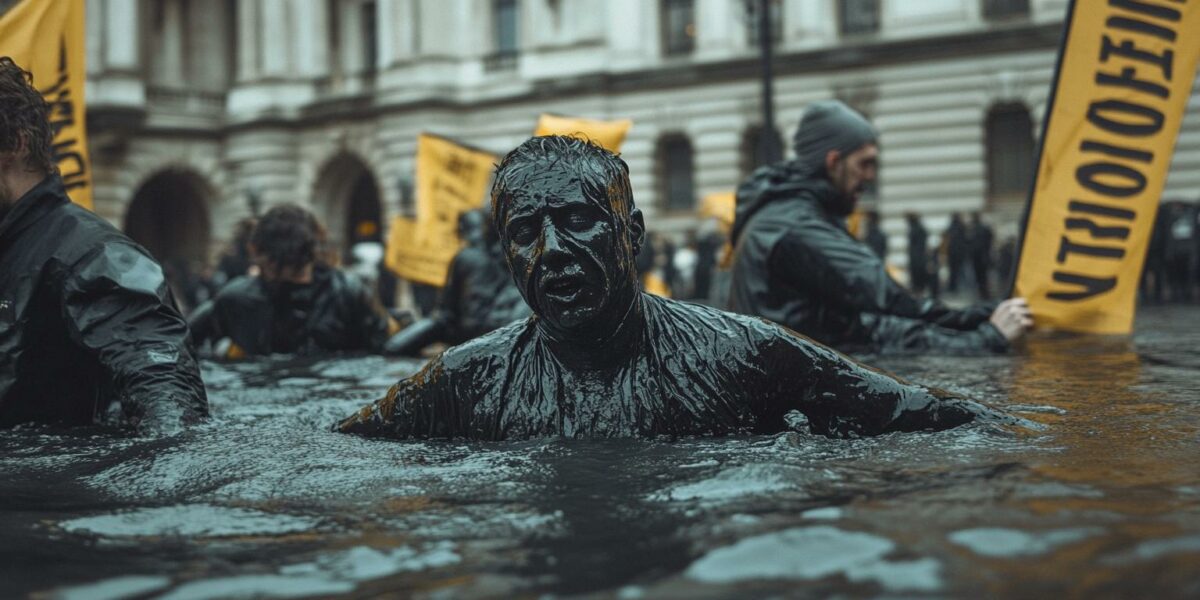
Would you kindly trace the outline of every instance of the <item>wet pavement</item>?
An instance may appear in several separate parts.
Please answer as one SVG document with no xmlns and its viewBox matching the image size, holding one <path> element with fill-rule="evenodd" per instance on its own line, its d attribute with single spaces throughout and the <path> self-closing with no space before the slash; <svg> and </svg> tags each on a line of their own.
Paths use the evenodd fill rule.
<svg viewBox="0 0 1200 600">
<path fill-rule="evenodd" d="M 215 422 L 171 439 L 141 440 L 98 429 L 25 428 L 0 432 L 0 597 L 85 598 L 370 597 L 384 592 L 433 598 L 539 596 L 650 597 L 1200 597 L 1200 308 L 1155 307 L 1142 311 L 1134 339 L 1050 338 L 1034 340 L 1019 357 L 883 357 L 875 363 L 906 377 L 965 393 L 1046 425 L 1042 431 L 1008 431 L 971 427 L 931 434 L 898 434 L 846 442 L 793 432 L 773 436 L 672 440 L 557 440 L 487 443 L 370 440 L 327 432 L 328 425 L 381 394 L 420 363 L 371 357 L 204 365 Z"/>
</svg>

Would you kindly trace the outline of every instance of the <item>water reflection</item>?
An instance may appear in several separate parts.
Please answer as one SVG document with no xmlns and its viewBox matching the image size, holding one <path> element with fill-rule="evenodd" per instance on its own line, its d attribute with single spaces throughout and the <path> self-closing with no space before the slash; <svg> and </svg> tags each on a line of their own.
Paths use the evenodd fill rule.
<svg viewBox="0 0 1200 600">
<path fill-rule="evenodd" d="M 1025 356 L 961 359 L 887 358 L 884 367 L 996 403 L 1046 425 L 1041 432 L 966 428 L 926 435 L 894 435 L 862 440 L 831 440 L 799 433 L 725 439 L 399 443 L 332 434 L 325 427 L 419 365 L 373 358 L 205 365 L 216 417 L 214 424 L 165 440 L 138 440 L 99 430 L 24 429 L 0 432 L 0 576 L 14 597 L 33 593 L 92 598 L 162 595 L 171 598 L 372 594 L 486 597 L 600 592 L 614 596 L 716 597 L 809 594 L 816 596 L 924 595 L 1014 597 L 1061 595 L 1197 596 L 1200 590 L 1200 402 L 1194 391 L 1200 334 L 1179 325 L 1192 317 L 1168 310 L 1146 314 L 1134 342 L 1070 338 L 1032 339 Z"/>
</svg>

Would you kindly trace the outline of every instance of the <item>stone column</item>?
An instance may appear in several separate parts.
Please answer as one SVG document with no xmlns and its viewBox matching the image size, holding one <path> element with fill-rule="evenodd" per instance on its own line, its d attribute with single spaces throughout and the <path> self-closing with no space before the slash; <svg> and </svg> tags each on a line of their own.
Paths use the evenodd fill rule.
<svg viewBox="0 0 1200 600">
<path fill-rule="evenodd" d="M 329 33 L 328 29 L 331 24 L 327 3 L 322 0 L 295 0 L 291 5 L 294 18 L 294 31 L 292 35 L 292 53 L 297 58 L 294 71 L 296 75 L 307 78 L 316 78 L 328 75 L 330 71 Z"/>
<path fill-rule="evenodd" d="M 238 14 L 237 19 L 237 46 L 238 52 L 236 81 L 241 82 L 256 81 L 260 76 L 259 61 L 259 20 L 260 8 L 258 0 L 238 0 L 237 5 Z"/>
<path fill-rule="evenodd" d="M 289 38 L 295 34 L 289 26 L 289 4 L 284 0 L 257 0 L 260 5 L 260 18 L 258 32 L 261 42 L 259 57 L 262 76 L 272 78 L 285 78 L 291 74 L 291 50 L 289 46 Z"/>
</svg>

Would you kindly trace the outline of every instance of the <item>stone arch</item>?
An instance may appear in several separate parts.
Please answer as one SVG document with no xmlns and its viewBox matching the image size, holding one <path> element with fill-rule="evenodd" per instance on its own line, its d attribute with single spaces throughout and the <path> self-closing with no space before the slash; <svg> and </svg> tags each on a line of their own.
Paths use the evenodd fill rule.
<svg viewBox="0 0 1200 600">
<path fill-rule="evenodd" d="M 148 176 L 139 184 L 126 207 L 122 222 L 124 232 L 144 247 L 163 265 L 173 267 L 182 260 L 190 269 L 205 264 L 209 256 L 211 239 L 211 207 L 217 192 L 207 179 L 195 171 L 185 167 L 166 167 Z"/>
<path fill-rule="evenodd" d="M 368 162 L 355 153 L 343 151 L 328 159 L 316 173 L 312 189 L 312 205 L 318 217 L 328 230 L 330 248 L 337 251 L 343 256 L 349 256 L 349 250 L 356 243 L 364 241 L 382 242 L 385 225 L 384 195 L 377 176 Z"/>
</svg>

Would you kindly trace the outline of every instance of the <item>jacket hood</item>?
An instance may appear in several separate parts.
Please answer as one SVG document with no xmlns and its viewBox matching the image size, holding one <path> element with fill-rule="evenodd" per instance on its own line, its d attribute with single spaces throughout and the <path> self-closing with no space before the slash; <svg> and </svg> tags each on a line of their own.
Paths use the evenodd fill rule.
<svg viewBox="0 0 1200 600">
<path fill-rule="evenodd" d="M 731 243 L 736 245 L 750 218 L 768 204 L 779 199 L 794 198 L 805 199 L 821 205 L 833 197 L 834 189 L 823 173 L 805 167 L 795 161 L 786 161 L 762 167 L 753 172 L 737 189 L 735 215 L 733 226 L 731 232 Z"/>
</svg>

